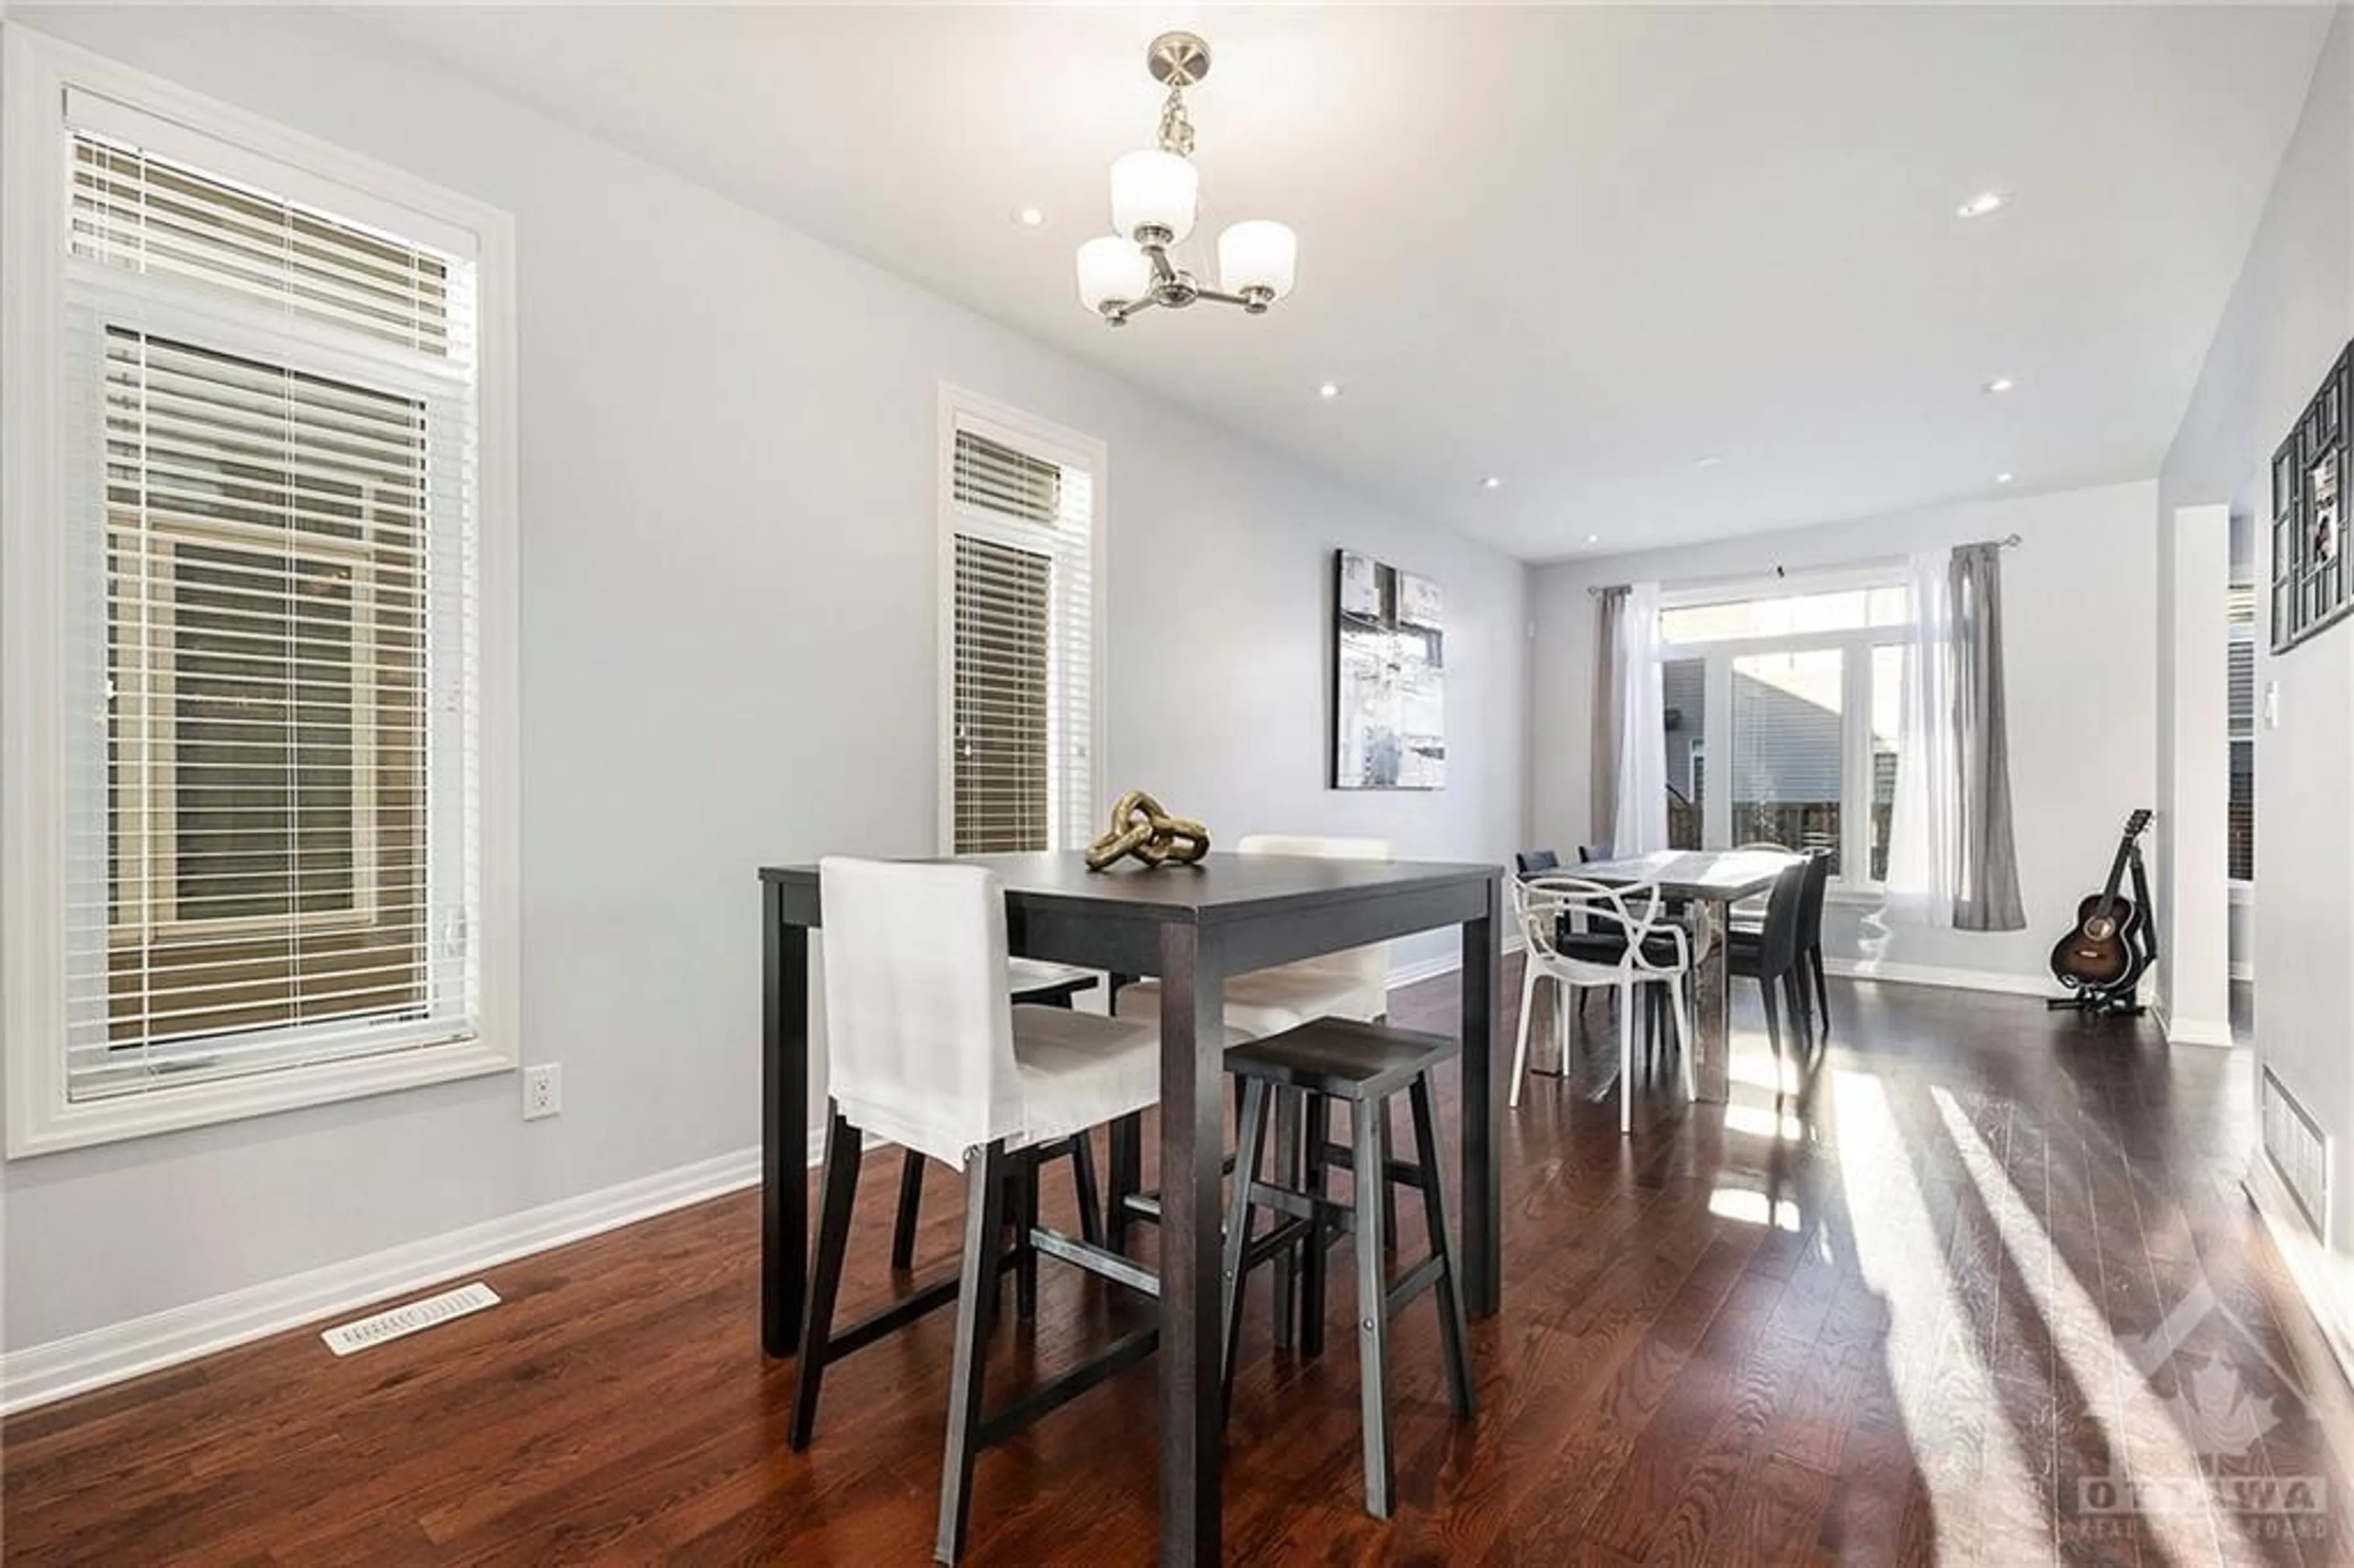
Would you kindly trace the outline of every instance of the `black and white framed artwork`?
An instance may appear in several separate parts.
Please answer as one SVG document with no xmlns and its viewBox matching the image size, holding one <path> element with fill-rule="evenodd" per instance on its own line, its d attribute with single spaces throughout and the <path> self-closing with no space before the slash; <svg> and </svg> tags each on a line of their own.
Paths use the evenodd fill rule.
<svg viewBox="0 0 2354 1568">
<path fill-rule="evenodd" d="M 1335 553 L 1332 757 L 1332 787 L 1344 789 L 1438 789 L 1444 785 L 1446 759 L 1444 713 L 1444 600 L 1439 585 L 1358 553 L 1341 550 Z"/>
</svg>

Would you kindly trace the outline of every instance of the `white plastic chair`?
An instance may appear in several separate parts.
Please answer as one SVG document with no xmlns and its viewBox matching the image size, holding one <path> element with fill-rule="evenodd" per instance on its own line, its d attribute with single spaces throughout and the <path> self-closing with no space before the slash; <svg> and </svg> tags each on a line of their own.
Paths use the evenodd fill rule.
<svg viewBox="0 0 2354 1568">
<path fill-rule="evenodd" d="M 1564 874 L 1513 879 L 1511 896 L 1527 952 L 1510 1101 L 1517 1108 L 1524 1078 L 1533 1002 L 1540 980 L 1550 980 L 1564 991 L 1554 1012 L 1565 1036 L 1569 990 L 1611 987 L 1618 990 L 1621 1134 L 1630 1132 L 1637 988 L 1649 983 L 1666 986 L 1685 1095 L 1694 1097 L 1685 980 L 1691 969 L 1690 941 L 1682 927 L 1662 917 L 1662 893 L 1655 883 L 1613 886 Z M 1575 916 L 1570 948 L 1564 950 L 1560 935 L 1564 916 Z"/>
<path fill-rule="evenodd" d="M 982 1369 L 1002 1271 L 1033 1269 L 1042 1249 L 1127 1284 L 1136 1266 L 1077 1240 L 1036 1229 L 1034 1171 L 1022 1164 L 1024 1154 L 1156 1104 L 1161 1064 L 1157 1024 L 1009 1001 L 1004 893 L 998 876 L 982 866 L 832 859 L 821 862 L 830 1105 L 820 1219 L 789 1442 L 797 1450 L 809 1444 L 825 1365 L 952 1299 L 959 1305 L 937 1553 L 952 1563 L 964 1547 L 975 1458 L 983 1444 Z M 844 1264 L 864 1135 L 872 1135 L 963 1169 L 967 1184 L 965 1241 L 960 1272 L 835 1334 L 832 1323 Z M 1140 1355 L 1143 1342 L 1133 1333 L 1097 1361 Z M 1023 1399 L 1035 1409 L 1054 1408 L 1034 1392 Z M 1008 1224 L 1015 1232 L 1009 1250 L 999 1234 Z"/>
</svg>

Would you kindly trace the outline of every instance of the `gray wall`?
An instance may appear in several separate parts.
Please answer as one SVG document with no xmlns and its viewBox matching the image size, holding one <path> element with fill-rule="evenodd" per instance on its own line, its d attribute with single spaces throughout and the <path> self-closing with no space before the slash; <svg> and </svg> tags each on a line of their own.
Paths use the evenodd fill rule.
<svg viewBox="0 0 2354 1568">
<path fill-rule="evenodd" d="M 7 1171 L 5 1345 L 19 1349 L 750 1147 L 758 1139 L 757 866 L 835 851 L 907 855 L 936 847 L 936 399 L 943 379 L 1102 438 L 1109 447 L 1108 795 L 1140 784 L 1225 837 L 1254 830 L 1384 834 L 1407 855 L 1503 860 L 1523 835 L 1525 569 L 660 170 L 492 97 L 323 11 L 17 10 L 17 19 L 514 211 L 520 241 L 524 1058 L 564 1065 L 564 1115 L 525 1127 L 511 1078 L 453 1085 L 14 1163 Z M 1336 794 L 1324 789 L 1328 550 L 1347 544 L 1440 582 L 1447 599 L 1449 782 L 1438 794 Z"/>
<path fill-rule="evenodd" d="M 2342 1200 L 2354 1175 L 2354 1059 L 2349 1021 L 2354 1018 L 2354 814 L 2348 810 L 2345 782 L 2354 774 L 2354 634 L 2341 626 L 2275 659 L 2260 652 L 2256 681 L 2279 688 L 2278 727 L 2257 726 L 2258 822 L 2252 959 L 2257 979 L 2257 1053 L 2335 1139 L 2338 1193 L 2330 1263 L 2335 1284 L 2326 1308 L 2354 1327 L 2354 1207 Z M 2296 132 L 2286 151 L 2245 264 L 2161 473 L 2161 509 L 2231 502 L 2267 461 L 2354 329 L 2354 25 L 2341 9 L 2333 21 Z M 2269 579 L 2268 538 L 2256 548 L 2259 583 Z"/>
<path fill-rule="evenodd" d="M 1945 508 L 1724 542 L 1553 565 L 1536 571 L 1532 600 L 1538 627 L 1531 739 L 1532 827 L 1537 842 L 1575 843 L 1587 819 L 1594 617 L 1587 586 L 1646 580 L 1672 584 L 1894 558 L 1914 550 L 2020 534 L 2023 545 L 2004 556 L 2006 635 L 2017 840 L 2029 928 L 2020 933 L 1975 933 L 1886 927 L 1876 904 L 1841 904 L 1826 913 L 1826 956 L 1923 978 L 1931 975 L 2006 989 L 2051 990 L 2045 958 L 2080 896 L 2105 876 L 2124 817 L 2149 801 L 2153 782 L 2155 689 L 2148 652 L 2156 634 L 2155 485 L 2143 482 Z M 2040 700 L 2064 669 L 2070 687 L 2099 697 L 2081 704 Z M 2086 605 L 2099 604 L 2102 636 L 2086 636 Z"/>
</svg>

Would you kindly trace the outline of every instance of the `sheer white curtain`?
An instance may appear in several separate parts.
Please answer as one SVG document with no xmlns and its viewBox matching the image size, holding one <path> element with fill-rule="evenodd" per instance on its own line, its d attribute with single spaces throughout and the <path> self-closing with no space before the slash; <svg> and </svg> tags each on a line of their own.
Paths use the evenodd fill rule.
<svg viewBox="0 0 2354 1568">
<path fill-rule="evenodd" d="M 1951 598 L 1948 588 L 1951 551 L 1917 552 L 1909 557 L 1909 583 L 1914 628 L 1905 652 L 1884 906 L 1889 918 L 1934 927 L 1952 927 L 1959 877 L 1959 775 L 1955 719 L 1956 694 Z"/>
<path fill-rule="evenodd" d="M 1657 583 L 1639 583 L 1630 587 L 1618 622 L 1614 656 L 1619 695 L 1617 810 L 1612 840 L 1614 853 L 1624 857 L 1669 848 L 1664 713 L 1658 629 L 1659 588 Z"/>
</svg>

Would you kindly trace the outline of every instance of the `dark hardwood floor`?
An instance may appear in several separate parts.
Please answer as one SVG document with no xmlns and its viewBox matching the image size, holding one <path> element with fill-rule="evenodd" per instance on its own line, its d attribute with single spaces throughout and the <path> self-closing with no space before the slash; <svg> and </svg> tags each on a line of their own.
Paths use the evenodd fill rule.
<svg viewBox="0 0 2354 1568">
<path fill-rule="evenodd" d="M 1394 1333 L 1400 1511 L 1385 1523 L 1360 1512 L 1352 1290 L 1336 1275 L 1331 1349 L 1313 1364 L 1271 1350 L 1264 1302 L 1254 1302 L 1229 1443 L 1228 1553 L 1232 1562 L 1541 1563 L 2321 1563 L 2354 1561 L 2343 1456 L 2354 1405 L 2239 1189 L 2251 1111 L 2243 1061 L 2228 1052 L 2163 1049 L 2146 1027 L 2051 1018 L 2031 1000 L 1832 982 L 1837 1037 L 1809 1084 L 1777 1099 L 1750 987 L 1741 987 L 1734 1104 L 1688 1113 L 1650 1094 L 1630 1140 L 1584 1080 L 1535 1079 L 1508 1130 L 1505 1312 L 1473 1330 L 1482 1413 L 1468 1426 L 1447 1418 L 1435 1315 L 1418 1303 Z M 7 1563 L 924 1563 L 932 1536 L 952 1323 L 944 1313 L 833 1368 L 814 1449 L 795 1457 L 783 1443 L 792 1366 L 763 1363 L 755 1338 L 757 1194 L 742 1193 L 488 1272 L 504 1306 L 338 1361 L 306 1330 L 9 1421 L 1 1434 Z M 981 1458 L 971 1562 L 1137 1564 L 1151 1555 L 1153 1368 L 1148 1361 Z M 1035 1331 L 997 1335 L 993 1392 L 1103 1340 L 1130 1310 L 1101 1286 L 1049 1264 Z M 846 1310 L 883 1298 L 895 1159 L 869 1160 Z M 945 1170 L 928 1186 L 919 1277 L 952 1258 L 960 1202 Z M 1451 980 L 1400 993 L 1402 1022 L 1447 1028 Z M 1071 1224 L 1060 1169 L 1049 1175 L 1049 1217 Z"/>
</svg>

